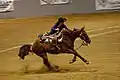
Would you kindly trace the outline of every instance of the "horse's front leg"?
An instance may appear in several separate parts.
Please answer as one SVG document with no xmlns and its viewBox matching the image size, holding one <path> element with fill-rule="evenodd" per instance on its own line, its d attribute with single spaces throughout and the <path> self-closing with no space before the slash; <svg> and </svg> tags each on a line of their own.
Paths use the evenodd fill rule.
<svg viewBox="0 0 120 80">
<path fill-rule="evenodd" d="M 73 55 L 75 56 L 73 57 L 72 61 L 68 62 L 71 64 L 75 62 L 77 57 L 78 56 Z"/>
<path fill-rule="evenodd" d="M 76 56 L 80 58 L 81 60 L 87 64 L 89 64 L 89 61 L 84 58 L 80 55 L 73 49 L 68 49 L 68 52 L 73 54 L 74 55 L 73 62 L 77 61 L 76 60 Z"/>
<path fill-rule="evenodd" d="M 48 66 L 46 67 L 51 71 L 57 71 L 59 70 L 55 67 L 51 65 L 49 61 L 46 53 L 43 54 L 39 56 L 42 57 L 43 61 L 43 63 L 46 65 L 44 66 Z"/>
</svg>

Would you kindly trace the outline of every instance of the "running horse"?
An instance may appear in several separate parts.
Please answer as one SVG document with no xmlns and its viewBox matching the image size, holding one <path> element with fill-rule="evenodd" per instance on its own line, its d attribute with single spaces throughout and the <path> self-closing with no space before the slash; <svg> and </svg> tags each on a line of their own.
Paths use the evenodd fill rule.
<svg viewBox="0 0 120 80">
<path fill-rule="evenodd" d="M 87 60 L 77 53 L 77 52 L 74 48 L 74 41 L 78 38 L 79 38 L 85 43 L 83 44 L 87 44 L 87 45 L 91 43 L 91 41 L 89 37 L 84 29 L 86 27 L 84 27 L 80 29 L 75 29 L 75 28 L 72 30 L 63 30 L 62 32 L 63 38 L 62 42 L 57 45 L 60 47 L 60 50 L 56 50 L 56 47 L 50 45 L 52 44 L 48 43 L 44 43 L 46 42 L 41 43 L 40 40 L 41 39 L 37 39 L 32 43 L 34 44 L 25 44 L 20 47 L 18 57 L 19 55 L 20 59 L 24 60 L 25 56 L 26 56 L 30 53 L 28 52 L 32 52 L 34 53 L 38 56 L 42 58 L 43 60 L 44 65 L 47 66 L 48 69 L 51 70 L 57 70 L 58 66 L 57 69 L 55 66 L 51 65 L 51 64 L 48 59 L 47 54 L 47 53 L 56 54 L 64 53 L 73 54 L 74 57 L 73 58 L 71 62 L 69 63 L 72 63 L 76 61 L 76 57 L 78 57 L 84 62 L 87 64 L 89 64 L 89 61 Z"/>
</svg>

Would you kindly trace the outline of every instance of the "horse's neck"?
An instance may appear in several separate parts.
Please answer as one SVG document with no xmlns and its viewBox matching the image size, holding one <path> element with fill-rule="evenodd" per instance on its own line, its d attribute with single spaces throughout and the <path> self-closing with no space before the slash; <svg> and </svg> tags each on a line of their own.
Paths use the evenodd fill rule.
<svg viewBox="0 0 120 80">
<path fill-rule="evenodd" d="M 74 43 L 74 41 L 78 38 L 81 33 L 81 31 L 74 31 L 69 35 L 69 39 Z"/>
<path fill-rule="evenodd" d="M 74 35 L 70 35 L 69 39 L 74 45 L 74 42 L 76 38 Z"/>
<path fill-rule="evenodd" d="M 74 45 L 74 42 L 79 35 L 80 35 L 81 31 L 75 31 L 63 30 L 62 32 L 64 37 L 63 38 L 64 41 L 67 41 L 65 43 L 72 45 L 70 46 Z"/>
<path fill-rule="evenodd" d="M 74 44 L 74 42 L 76 38 L 72 37 L 75 36 L 71 33 L 73 32 L 69 32 L 69 33 L 65 31 L 63 34 L 63 42 L 69 46 L 73 46 Z"/>
<path fill-rule="evenodd" d="M 69 35 L 69 38 L 73 43 L 77 37 L 73 32 Z"/>
</svg>

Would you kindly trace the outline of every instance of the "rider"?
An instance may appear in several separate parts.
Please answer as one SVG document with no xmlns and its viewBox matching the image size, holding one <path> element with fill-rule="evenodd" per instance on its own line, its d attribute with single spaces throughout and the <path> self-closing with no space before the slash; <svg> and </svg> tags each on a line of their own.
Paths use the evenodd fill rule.
<svg viewBox="0 0 120 80">
<path fill-rule="evenodd" d="M 66 22 L 67 20 L 66 18 L 60 17 L 60 18 L 58 18 L 58 21 L 55 23 L 55 25 L 51 28 L 51 31 L 48 33 L 48 36 L 45 35 L 44 37 L 44 34 L 42 35 L 37 36 L 41 38 L 42 42 L 52 42 L 52 41 L 49 41 L 50 39 L 54 39 L 54 37 L 50 37 L 50 35 L 54 34 L 55 33 L 58 32 L 58 34 L 56 35 L 58 37 L 61 35 L 61 31 L 63 28 L 67 30 L 69 30 L 66 25 L 63 23 Z M 58 40 L 58 42 L 61 42 L 61 40 Z M 57 48 L 60 48 L 56 45 Z M 48 39 L 49 39 L 49 40 Z"/>
<path fill-rule="evenodd" d="M 50 35 L 56 33 L 58 31 L 59 32 L 64 28 L 68 30 L 67 26 L 63 23 L 67 21 L 67 19 L 62 17 L 61 17 L 59 18 L 58 19 L 58 20 L 51 29 L 51 31 L 49 33 Z"/>
<path fill-rule="evenodd" d="M 67 21 L 67 19 L 62 17 L 61 17 L 59 18 L 58 19 L 58 20 L 51 29 L 51 31 L 44 34 L 43 33 L 43 37 L 45 35 L 51 35 L 57 32 L 61 32 L 61 31 L 63 28 L 67 30 L 69 30 L 65 24 L 63 23 Z M 42 37 L 41 34 L 37 37 Z"/>
</svg>

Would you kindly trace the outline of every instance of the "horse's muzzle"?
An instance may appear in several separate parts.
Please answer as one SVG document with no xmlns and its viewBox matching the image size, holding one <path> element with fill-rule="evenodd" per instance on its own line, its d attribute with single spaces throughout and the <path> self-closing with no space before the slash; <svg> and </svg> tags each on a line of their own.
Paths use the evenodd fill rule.
<svg viewBox="0 0 120 80">
<path fill-rule="evenodd" d="M 25 57 L 18 54 L 19 58 L 19 60 L 24 60 Z"/>
</svg>

